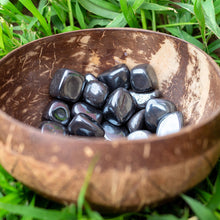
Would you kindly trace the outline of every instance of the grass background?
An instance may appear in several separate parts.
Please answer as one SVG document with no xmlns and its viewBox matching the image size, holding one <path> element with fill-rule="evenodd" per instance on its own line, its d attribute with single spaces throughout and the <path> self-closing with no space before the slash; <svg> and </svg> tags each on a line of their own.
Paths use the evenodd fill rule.
<svg viewBox="0 0 220 220">
<path fill-rule="evenodd" d="M 184 0 L 178 1 L 158 0 L 42 0 L 38 1 L 34 0 L 0 0 L 0 59 L 14 49 L 33 40 L 54 34 L 88 28 L 109 27 L 132 27 L 152 30 L 167 33 L 185 40 L 195 45 L 208 53 L 220 66 L 220 0 Z M 141 212 L 107 216 L 92 210 L 84 198 L 89 178 L 92 172 L 92 166 L 88 173 L 87 178 L 79 196 L 77 204 L 73 204 L 69 206 L 64 206 L 53 202 L 39 196 L 9 175 L 1 166 L 0 169 L 0 219 L 11 220 L 15 220 L 19 219 L 26 220 L 39 219 L 62 220 L 71 219 L 84 220 L 89 219 L 100 220 L 104 219 L 113 220 L 130 220 L 135 219 L 140 220 L 144 219 L 153 220 L 215 220 L 220 219 L 220 160 L 209 176 L 201 183 L 183 195 L 170 202 L 155 208 L 147 207 Z"/>
</svg>

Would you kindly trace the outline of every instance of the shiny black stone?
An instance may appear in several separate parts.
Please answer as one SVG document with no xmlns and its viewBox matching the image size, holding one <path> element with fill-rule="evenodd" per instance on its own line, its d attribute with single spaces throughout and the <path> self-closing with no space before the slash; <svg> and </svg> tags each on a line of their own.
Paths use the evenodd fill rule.
<svg viewBox="0 0 220 220">
<path fill-rule="evenodd" d="M 86 83 L 87 82 L 93 81 L 98 79 L 93 75 L 94 74 L 89 73 L 88 72 L 85 76 Z"/>
<path fill-rule="evenodd" d="M 145 123 L 147 127 L 147 129 L 153 132 L 156 132 L 156 129 L 158 124 L 160 120 L 165 114 L 176 111 L 176 107 L 173 102 L 167 101 L 169 100 L 154 98 L 156 99 L 151 99 L 147 102 L 145 110 Z"/>
<path fill-rule="evenodd" d="M 126 89 L 122 88 L 119 88 L 117 89 L 111 93 L 104 107 L 103 112 L 104 116 L 106 119 L 108 121 L 113 124 L 117 126 L 119 126 L 127 122 L 131 116 L 132 116 L 135 111 L 136 102 L 135 104 L 135 102 L 128 91 Z"/>
<path fill-rule="evenodd" d="M 152 134 L 150 131 L 146 130 L 138 130 L 136 131 L 135 131 L 129 134 L 127 137 L 128 140 L 135 140 L 144 139 L 148 139 Z"/>
<path fill-rule="evenodd" d="M 46 107 L 42 115 L 43 119 L 54 121 L 63 125 L 67 125 L 70 119 L 70 111 L 68 105 L 62 101 L 58 100 L 52 100 Z"/>
<path fill-rule="evenodd" d="M 76 114 L 83 113 L 89 115 L 89 116 L 98 122 L 101 123 L 103 116 L 102 111 L 97 109 L 90 105 L 86 103 L 82 102 L 78 102 L 76 103 L 72 106 L 71 113 L 74 117 Z"/>
<path fill-rule="evenodd" d="M 56 71 L 50 85 L 50 95 L 59 99 L 62 99 L 67 101 L 74 102 L 78 101 L 81 96 L 86 82 L 83 75 L 76 71 L 62 68 Z"/>
<path fill-rule="evenodd" d="M 52 121 L 42 121 L 40 127 L 42 133 L 49 132 L 54 134 L 58 134 L 67 135 L 67 132 L 66 127 L 56 122 Z"/>
<path fill-rule="evenodd" d="M 135 66 L 130 72 L 130 80 L 132 89 L 137 92 L 146 92 L 151 91 L 157 88 L 157 80 L 156 75 L 151 65 L 147 64 L 142 64 Z"/>
<path fill-rule="evenodd" d="M 107 70 L 98 76 L 98 80 L 99 80 L 107 84 L 111 92 L 120 87 L 122 87 L 128 89 L 130 86 L 130 72 L 128 68 L 125 64 L 119 64 Z"/>
<path fill-rule="evenodd" d="M 71 121 L 68 126 L 68 130 L 70 134 L 81 136 L 99 137 L 103 137 L 105 132 L 99 123 L 89 116 L 85 114 L 81 113 L 75 115 Z"/>
<path fill-rule="evenodd" d="M 138 130 L 142 130 L 143 129 L 145 125 L 144 121 L 145 113 L 145 109 L 143 109 L 139 111 L 132 116 L 129 120 L 127 124 L 127 127 L 130 133 L 131 132 Z"/>
<path fill-rule="evenodd" d="M 142 109 L 144 109 L 148 100 L 152 98 L 159 98 L 161 96 L 161 92 L 159 90 L 151 91 L 153 92 L 144 93 L 140 93 L 130 90 L 132 91 L 129 91 L 131 95 L 135 100 L 137 104 L 137 108 Z"/>
<path fill-rule="evenodd" d="M 103 105 L 107 97 L 109 92 L 108 87 L 105 83 L 99 82 L 101 81 L 95 80 L 97 81 L 91 81 L 86 84 L 83 94 L 83 96 L 86 102 L 98 108 L 101 108 Z"/>
<path fill-rule="evenodd" d="M 178 132 L 183 126 L 183 116 L 181 112 L 177 111 L 174 112 L 170 113 L 169 113 L 163 116 L 160 121 L 157 128 L 156 133 L 158 136 L 162 136 Z"/>
<path fill-rule="evenodd" d="M 112 124 L 106 121 L 102 123 L 102 126 L 105 132 L 105 136 L 104 134 L 105 139 L 110 141 L 115 139 L 118 138 L 126 137 L 128 134 L 128 130 L 124 127 L 119 127 Z"/>
</svg>

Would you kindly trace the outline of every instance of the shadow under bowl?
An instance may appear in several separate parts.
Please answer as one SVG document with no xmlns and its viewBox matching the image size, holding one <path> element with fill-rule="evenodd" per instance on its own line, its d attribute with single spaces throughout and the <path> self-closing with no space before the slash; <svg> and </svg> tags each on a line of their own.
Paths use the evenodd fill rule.
<svg viewBox="0 0 220 220">
<path fill-rule="evenodd" d="M 127 28 L 112 28 L 110 29 L 96 29 L 76 31 L 43 38 L 27 44 L 13 51 L 0 60 L 0 124 L 0 163 L 14 177 L 32 189 L 49 198 L 62 203 L 69 203 L 76 202 L 87 172 L 93 157 L 98 157 L 86 194 L 86 200 L 99 209 L 117 211 L 135 210 L 172 198 L 194 186 L 206 177 L 212 169 L 219 157 L 220 149 L 220 69 L 211 58 L 201 50 L 186 42 L 171 36 L 156 32 Z M 60 68 L 68 68 L 76 70 L 83 74 L 90 73 L 97 75 L 109 68 L 120 63 L 126 63 L 130 69 L 137 64 L 146 63 L 151 64 L 157 75 L 159 86 L 164 98 L 174 102 L 179 110 L 183 113 L 186 126 L 180 132 L 162 137 L 153 136 L 147 140 L 137 140 L 131 141 L 123 138 L 112 141 L 107 141 L 101 138 L 90 138 L 64 137 L 60 135 L 42 134 L 38 128 L 41 120 L 43 110 L 51 99 L 49 95 L 49 85 L 55 71 Z"/>
</svg>

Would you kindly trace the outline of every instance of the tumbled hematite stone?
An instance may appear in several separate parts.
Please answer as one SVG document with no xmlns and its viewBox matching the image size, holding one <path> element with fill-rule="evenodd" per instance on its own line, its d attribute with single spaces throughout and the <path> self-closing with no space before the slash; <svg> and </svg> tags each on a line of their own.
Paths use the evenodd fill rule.
<svg viewBox="0 0 220 220">
<path fill-rule="evenodd" d="M 133 114 L 135 112 L 135 108 L 136 104 L 135 102 L 128 91 L 126 89 L 122 88 L 118 88 L 110 94 L 108 100 L 107 100 L 103 110 L 103 114 L 107 121 L 117 126 L 121 126 L 122 124 L 126 123 Z"/>
<path fill-rule="evenodd" d="M 93 75 L 94 74 L 89 73 L 88 72 L 85 76 L 86 83 L 87 82 L 93 81 L 98 79 Z"/>
<path fill-rule="evenodd" d="M 130 72 L 130 81 L 132 89 L 137 92 L 146 92 L 151 91 L 157 88 L 157 78 L 155 73 L 151 65 L 147 64 L 142 64 L 135 66 Z"/>
<path fill-rule="evenodd" d="M 130 133 L 131 132 L 138 130 L 142 130 L 143 129 L 145 125 L 144 121 L 145 113 L 145 109 L 143 109 L 139 111 L 134 114 L 129 120 L 127 124 L 127 127 Z"/>
<path fill-rule="evenodd" d="M 108 87 L 105 83 L 99 82 L 101 81 L 95 80 L 97 81 L 91 81 L 86 84 L 83 94 L 83 96 L 86 102 L 98 108 L 101 108 L 103 105 L 107 97 L 109 92 Z"/>
<path fill-rule="evenodd" d="M 58 134 L 67 135 L 67 132 L 66 127 L 56 122 L 52 121 L 42 121 L 40 125 L 40 128 L 42 133 L 49 132 L 54 134 Z"/>
<path fill-rule="evenodd" d="M 82 94 L 85 84 L 86 83 L 83 75 L 82 75 L 78 72 L 74 70 L 66 69 L 63 68 L 56 71 L 50 85 L 50 95 L 59 99 L 61 99 L 72 102 L 75 102 L 79 100 Z"/>
<path fill-rule="evenodd" d="M 181 112 L 177 111 L 175 112 L 169 113 L 163 116 L 160 121 L 157 128 L 156 133 L 159 136 L 163 136 L 174 133 L 178 132 L 183 126 L 183 116 Z"/>
<path fill-rule="evenodd" d="M 103 82 L 108 85 L 109 89 L 111 92 L 120 87 L 122 87 L 128 89 L 130 86 L 130 72 L 126 64 L 119 64 L 105 71 L 101 74 L 98 76 L 98 80 L 102 81 Z"/>
<path fill-rule="evenodd" d="M 151 99 L 147 102 L 145 110 L 145 122 L 147 129 L 153 132 L 156 132 L 156 129 L 158 124 L 160 120 L 165 114 L 176 111 L 176 106 L 172 102 L 165 99 L 161 99 L 155 98 L 156 99 Z"/>
<path fill-rule="evenodd" d="M 145 108 L 147 101 L 152 98 L 159 98 L 161 96 L 161 92 L 159 90 L 151 91 L 153 92 L 144 93 L 140 93 L 130 90 L 132 91 L 129 91 L 131 95 L 135 100 L 137 104 L 137 106 L 140 110 L 141 109 Z"/>
<path fill-rule="evenodd" d="M 146 130 L 138 130 L 136 131 L 135 131 L 129 134 L 127 137 L 128 140 L 135 140 L 144 139 L 148 139 L 152 134 L 150 131 Z"/>
<path fill-rule="evenodd" d="M 99 137 L 103 137 L 105 132 L 99 123 L 89 116 L 85 114 L 81 113 L 75 115 L 71 121 L 68 126 L 68 130 L 70 134 L 81 136 Z"/>
<path fill-rule="evenodd" d="M 70 119 L 70 111 L 68 105 L 62 101 L 58 100 L 52 100 L 46 107 L 44 111 L 42 116 L 44 119 L 54 121 L 63 125 L 67 125 Z"/>
<path fill-rule="evenodd" d="M 103 116 L 102 111 L 97 109 L 94 107 L 86 103 L 82 102 L 78 102 L 76 103 L 72 106 L 71 113 L 74 117 L 76 114 L 83 113 L 88 115 L 99 123 L 101 123 Z"/>
<path fill-rule="evenodd" d="M 128 131 L 125 126 L 119 127 L 114 125 L 106 121 L 102 123 L 102 126 L 105 132 L 105 136 L 104 134 L 105 139 L 110 141 L 115 139 L 118 138 L 126 137 L 128 135 Z"/>
</svg>

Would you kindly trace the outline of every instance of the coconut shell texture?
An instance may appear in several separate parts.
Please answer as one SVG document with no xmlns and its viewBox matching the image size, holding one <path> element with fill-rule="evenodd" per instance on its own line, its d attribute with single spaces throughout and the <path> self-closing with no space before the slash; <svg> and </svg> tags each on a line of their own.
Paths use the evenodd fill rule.
<svg viewBox="0 0 220 220">
<path fill-rule="evenodd" d="M 90 164 L 94 157 L 98 157 L 86 194 L 86 198 L 93 206 L 103 210 L 116 211 L 138 210 L 147 205 L 151 205 L 172 198 L 194 186 L 205 178 L 213 168 L 219 157 L 220 149 L 220 69 L 209 56 L 199 49 L 189 43 L 165 34 L 145 30 L 126 28 L 112 28 L 110 29 L 96 29 L 77 31 L 46 37 L 27 44 L 15 50 L 0 60 L 0 124 L 0 162 L 11 175 L 35 191 L 51 199 L 65 204 L 76 202 Z M 162 137 L 153 136 L 147 140 L 139 140 L 129 141 L 125 138 L 109 141 L 100 138 L 72 137 L 64 137 L 60 135 L 42 134 L 38 128 L 41 120 L 43 110 L 51 99 L 49 95 L 49 85 L 56 70 L 60 68 L 71 68 L 84 74 L 91 73 L 97 76 L 109 68 L 120 63 L 125 63 L 130 68 L 142 63 L 149 63 L 155 70 L 158 80 L 158 86 L 164 97 L 176 104 L 178 110 L 183 113 L 186 126 L 178 133 Z"/>
</svg>

